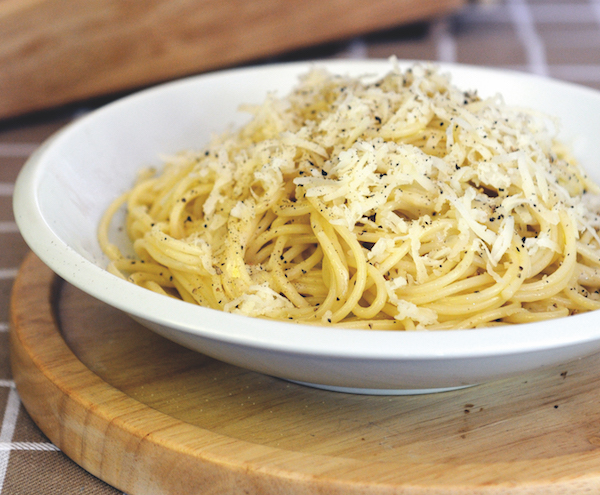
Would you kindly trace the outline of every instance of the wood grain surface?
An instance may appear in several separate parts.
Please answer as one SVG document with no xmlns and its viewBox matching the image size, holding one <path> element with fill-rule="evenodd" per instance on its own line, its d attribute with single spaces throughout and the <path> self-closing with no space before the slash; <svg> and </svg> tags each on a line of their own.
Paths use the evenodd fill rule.
<svg viewBox="0 0 600 495">
<path fill-rule="evenodd" d="M 400 24 L 445 14 L 465 4 L 466 0 L 278 0 L 148 0 L 144 2 L 121 0 L 1 0 L 0 5 L 0 91 L 0 119 L 97 96 L 128 90 L 173 78 L 273 56 L 292 50 L 351 37 Z"/>
<path fill-rule="evenodd" d="M 600 356 L 593 356 L 569 364 L 507 380 L 451 392 L 420 396 L 362 396 L 312 389 L 224 364 L 183 348 L 143 328 L 123 314 L 99 302 L 57 278 L 36 256 L 30 254 L 17 277 L 12 296 L 11 358 L 16 385 L 27 410 L 45 434 L 74 461 L 93 474 L 130 495 L 171 494 L 504 494 L 565 494 L 598 493 L 600 489 Z"/>
</svg>

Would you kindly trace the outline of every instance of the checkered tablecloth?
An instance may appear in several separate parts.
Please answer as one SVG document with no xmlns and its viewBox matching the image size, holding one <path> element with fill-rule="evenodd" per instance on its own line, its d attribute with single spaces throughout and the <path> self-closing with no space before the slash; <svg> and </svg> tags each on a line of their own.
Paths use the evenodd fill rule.
<svg viewBox="0 0 600 495">
<path fill-rule="evenodd" d="M 276 61 L 321 58 L 386 58 L 393 54 L 402 59 L 421 59 L 463 63 L 520 70 L 570 81 L 600 89 L 600 0 L 505 0 L 471 4 L 451 16 L 424 23 L 413 24 L 351 40 L 289 54 Z M 0 123 L 0 495 L 58 494 L 65 495 L 114 494 L 120 492 L 87 473 L 67 458 L 39 431 L 22 406 L 11 375 L 8 346 L 9 317 L 8 313 L 10 290 L 18 268 L 28 249 L 17 230 L 11 207 L 13 186 L 20 168 L 33 150 L 52 133 L 89 108 L 79 106 Z"/>
</svg>

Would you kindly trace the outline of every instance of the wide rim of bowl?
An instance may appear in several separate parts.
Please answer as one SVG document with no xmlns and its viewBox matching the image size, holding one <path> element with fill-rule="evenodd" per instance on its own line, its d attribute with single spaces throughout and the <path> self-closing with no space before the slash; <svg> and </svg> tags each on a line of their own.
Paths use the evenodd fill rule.
<svg viewBox="0 0 600 495">
<path fill-rule="evenodd" d="M 327 356 L 352 359 L 413 360 L 457 359 L 527 353 L 583 344 L 600 339 L 600 312 L 590 312 L 549 321 L 508 326 L 465 330 L 408 332 L 363 330 L 307 325 L 247 317 L 202 307 L 165 297 L 134 285 L 111 274 L 79 254 L 56 235 L 46 221 L 36 196 L 42 172 L 51 165 L 47 159 L 48 151 L 62 145 L 77 126 L 90 124 L 100 115 L 134 103 L 139 99 L 151 99 L 164 91 L 171 91 L 199 83 L 206 78 L 238 76 L 248 72 L 288 70 L 300 73 L 315 64 L 338 70 L 352 69 L 377 70 L 390 65 L 388 60 L 371 59 L 367 60 L 320 60 L 230 69 L 186 78 L 158 85 L 119 99 L 69 124 L 48 139 L 29 158 L 17 178 L 13 198 L 13 207 L 16 221 L 23 238 L 40 259 L 64 280 L 94 297 L 133 316 L 186 333 L 229 343 L 299 355 Z M 600 92 L 575 84 L 524 73 L 458 64 L 434 63 L 443 70 L 473 71 L 477 73 L 509 75 L 517 80 L 535 81 L 550 87 L 558 87 L 599 99 Z M 422 61 L 400 59 L 399 64 L 414 64 Z"/>
</svg>

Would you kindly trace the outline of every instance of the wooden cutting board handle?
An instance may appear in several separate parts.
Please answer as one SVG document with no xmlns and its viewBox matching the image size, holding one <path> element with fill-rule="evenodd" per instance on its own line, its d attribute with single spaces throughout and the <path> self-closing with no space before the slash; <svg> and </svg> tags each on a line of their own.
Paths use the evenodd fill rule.
<svg viewBox="0 0 600 495">
<path fill-rule="evenodd" d="M 0 119 L 89 98 L 128 90 L 170 79 L 260 59 L 307 46 L 349 38 L 372 31 L 447 13 L 465 4 L 466 0 L 188 0 L 148 0 L 143 2 L 120 0 L 2 0 L 0 5 Z"/>
</svg>

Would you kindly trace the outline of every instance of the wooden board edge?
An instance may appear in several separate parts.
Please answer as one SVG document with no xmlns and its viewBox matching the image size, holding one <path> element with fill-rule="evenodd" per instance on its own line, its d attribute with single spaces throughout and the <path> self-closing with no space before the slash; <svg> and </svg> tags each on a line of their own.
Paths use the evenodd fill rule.
<svg viewBox="0 0 600 495">
<path fill-rule="evenodd" d="M 600 464 L 600 454 L 593 451 L 585 455 L 569 456 L 551 460 L 538 459 L 533 463 L 498 463 L 498 479 L 494 481 L 483 473 L 469 479 L 470 473 L 477 472 L 477 464 L 456 465 L 449 479 L 440 478 L 439 467 L 406 462 L 402 465 L 415 479 L 414 483 L 398 483 L 391 474 L 395 466 L 389 466 L 389 481 L 367 482 L 369 467 L 385 465 L 374 461 L 371 465 L 348 459 L 335 459 L 324 456 L 312 456 L 256 445 L 222 436 L 174 419 L 136 401 L 105 382 L 92 372 L 74 355 L 60 335 L 52 304 L 61 280 L 34 255 L 29 253 L 14 284 L 11 300 L 11 320 L 10 339 L 13 376 L 25 408 L 42 431 L 70 458 L 92 474 L 130 495 L 205 493 L 208 487 L 216 493 L 237 492 L 251 494 L 275 493 L 379 494 L 433 495 L 468 494 L 504 495 L 533 493 L 556 494 L 576 494 L 600 489 L 600 480 L 596 474 L 572 476 L 566 468 L 574 462 L 597 469 Z M 539 472 L 546 471 L 551 483 L 539 483 L 526 473 L 533 468 Z M 515 476 L 514 481 L 507 481 L 504 472 Z"/>
</svg>

